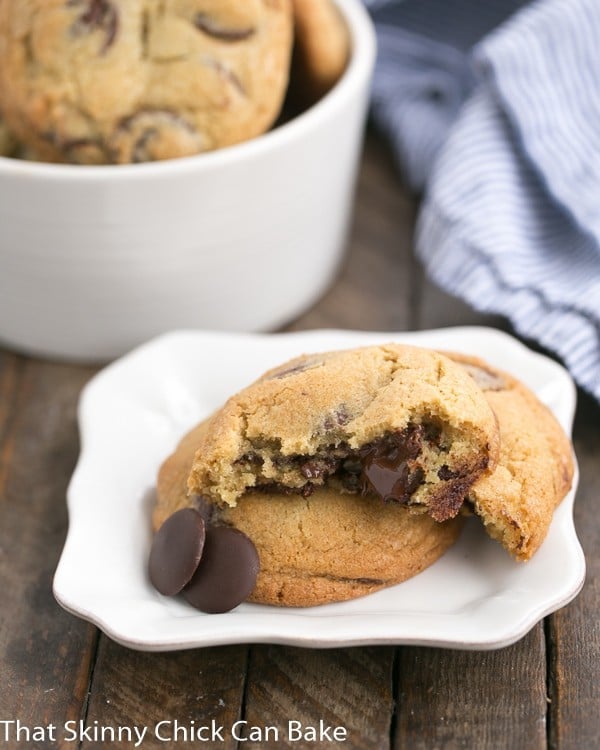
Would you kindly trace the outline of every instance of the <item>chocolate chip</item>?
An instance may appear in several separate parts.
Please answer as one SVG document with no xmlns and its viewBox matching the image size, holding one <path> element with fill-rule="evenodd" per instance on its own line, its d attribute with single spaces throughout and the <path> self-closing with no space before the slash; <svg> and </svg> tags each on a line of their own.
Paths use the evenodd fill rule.
<svg viewBox="0 0 600 750">
<path fill-rule="evenodd" d="M 103 44 L 99 54 L 104 54 L 114 42 L 118 28 L 118 12 L 113 3 L 108 0 L 69 0 L 67 4 L 70 7 L 81 7 L 82 13 L 72 27 L 72 32 L 76 34 L 85 34 L 97 30 L 103 31 L 105 36 Z"/>
<path fill-rule="evenodd" d="M 345 405 L 342 405 L 331 414 L 326 417 L 323 424 L 325 430 L 330 431 L 339 426 L 346 426 L 351 419 L 351 415 Z"/>
<path fill-rule="evenodd" d="M 245 28 L 236 28 L 226 27 L 220 24 L 209 15 L 205 13 L 197 13 L 194 19 L 194 24 L 200 31 L 221 41 L 228 42 L 234 42 L 246 40 L 255 33 L 255 29 L 251 27 Z"/>
<path fill-rule="evenodd" d="M 414 464 L 415 459 L 420 455 L 422 443 L 423 429 L 421 425 L 414 425 L 389 436 L 383 440 L 377 441 L 361 449 L 363 493 L 371 491 L 379 495 L 384 501 L 407 502 L 423 479 L 423 470 Z"/>
<path fill-rule="evenodd" d="M 300 491 L 301 496 L 305 498 L 309 497 L 314 493 L 315 489 L 315 487 L 313 483 L 309 481 L 304 485 L 303 486 Z"/>
<path fill-rule="evenodd" d="M 205 543 L 205 522 L 199 513 L 191 508 L 185 508 L 176 512 L 165 521 L 154 537 L 149 558 L 149 577 L 155 588 L 162 594 L 170 596 L 179 593 L 191 580 L 202 556 Z"/>
<path fill-rule="evenodd" d="M 286 367 L 283 369 L 278 369 L 269 376 L 269 379 L 280 379 L 323 365 L 323 361 L 308 357 L 301 360 L 291 367 Z"/>
<path fill-rule="evenodd" d="M 485 391 L 498 391 L 507 389 L 507 384 L 504 378 L 499 374 L 477 365 L 462 362 L 461 365 L 475 381 L 480 388 Z"/>
<path fill-rule="evenodd" d="M 445 484 L 440 486 L 440 491 L 430 500 L 429 513 L 435 521 L 442 522 L 454 517 L 458 514 L 463 504 L 468 487 L 472 484 L 472 480 L 468 477 L 461 477 L 454 480 L 450 480 Z"/>
<path fill-rule="evenodd" d="M 208 613 L 221 613 L 229 611 L 245 600 L 254 588 L 259 569 L 259 559 L 257 551 L 251 540 L 239 530 L 224 526 L 208 527 L 201 563 L 187 586 L 182 592 L 187 601 L 199 610 Z"/>
<path fill-rule="evenodd" d="M 132 163 L 141 163 L 150 160 L 149 155 L 151 150 L 150 145 L 152 140 L 160 136 L 160 131 L 154 127 L 150 127 L 143 131 L 141 135 L 137 139 L 133 145 L 132 150 Z"/>
<path fill-rule="evenodd" d="M 220 61 L 212 58 L 204 58 L 204 64 L 216 71 L 216 73 L 242 96 L 247 96 L 246 90 L 239 77 L 226 65 Z"/>
<path fill-rule="evenodd" d="M 454 471 L 449 468 L 445 463 L 438 471 L 438 476 L 442 481 L 446 481 L 460 477 L 460 471 Z"/>
<path fill-rule="evenodd" d="M 188 155 L 202 151 L 205 145 L 201 136 L 191 123 L 181 116 L 169 110 L 157 109 L 143 109 L 122 119 L 114 133 L 110 143 L 112 160 L 119 162 L 129 162 L 138 163 L 165 158 L 164 143 L 176 132 L 179 146 L 183 149 L 181 155 Z"/>
<path fill-rule="evenodd" d="M 305 478 L 310 479 L 326 478 L 337 471 L 341 463 L 341 459 L 331 456 L 316 456 L 304 462 L 300 465 L 300 472 Z"/>
<path fill-rule="evenodd" d="M 234 461 L 234 465 L 244 467 L 245 470 L 250 470 L 253 468 L 257 468 L 261 467 L 264 463 L 264 458 L 258 454 L 254 452 L 245 453 Z"/>
<path fill-rule="evenodd" d="M 433 445 L 437 447 L 441 447 L 442 430 L 440 426 L 432 423 L 425 423 L 424 426 L 424 431 L 423 436 L 426 441 Z"/>
</svg>

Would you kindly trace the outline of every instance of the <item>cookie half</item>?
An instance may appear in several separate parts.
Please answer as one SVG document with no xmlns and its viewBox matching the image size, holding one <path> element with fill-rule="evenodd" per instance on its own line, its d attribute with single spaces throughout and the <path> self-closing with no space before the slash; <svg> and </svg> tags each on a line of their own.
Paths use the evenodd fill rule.
<svg viewBox="0 0 600 750">
<path fill-rule="evenodd" d="M 311 606 L 356 598 L 408 579 L 435 562 L 458 538 L 463 523 L 460 517 L 441 524 L 424 515 L 412 515 L 399 505 L 383 504 L 378 498 L 344 494 L 322 487 L 307 498 L 297 495 L 251 493 L 241 498 L 235 507 L 212 508 L 212 522 L 229 525 L 245 533 L 257 548 L 260 559 L 260 573 L 250 600 L 259 603 L 286 606 Z M 174 454 L 165 461 L 160 470 L 157 485 L 158 501 L 153 513 L 153 525 L 156 530 L 176 511 L 194 504 L 194 498 L 188 497 L 186 482 L 196 447 L 206 433 L 208 425 L 205 421 L 184 437 Z M 196 499 L 206 514 L 206 504 L 202 498 Z"/>
<path fill-rule="evenodd" d="M 537 551 L 547 534 L 555 508 L 565 496 L 571 486 L 574 470 L 573 455 L 570 441 L 550 410 L 522 383 L 508 374 L 475 357 L 452 353 L 450 357 L 465 368 L 483 391 L 498 420 L 501 446 L 498 463 L 493 471 L 487 471 L 470 489 L 466 497 L 482 521 L 489 535 L 500 542 L 517 560 L 528 560 Z"/>
<path fill-rule="evenodd" d="M 482 391 L 461 366 L 433 351 L 396 344 L 379 346 L 302 356 L 273 370 L 229 400 L 213 418 L 199 442 L 189 477 L 189 493 L 206 495 L 217 504 L 234 506 L 248 490 L 297 493 L 307 498 L 321 486 L 348 493 L 373 494 L 384 500 L 409 506 L 415 512 L 426 512 L 439 522 L 457 515 L 468 489 L 485 470 L 495 465 L 499 446 L 497 421 Z"/>
</svg>

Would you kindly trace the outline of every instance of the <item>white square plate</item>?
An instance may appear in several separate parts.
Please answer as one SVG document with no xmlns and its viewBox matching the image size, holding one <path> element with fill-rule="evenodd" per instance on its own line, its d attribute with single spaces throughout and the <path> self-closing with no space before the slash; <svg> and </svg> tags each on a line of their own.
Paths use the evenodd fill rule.
<svg viewBox="0 0 600 750">
<path fill-rule="evenodd" d="M 147 650 L 168 650 L 242 642 L 263 642 L 322 647 L 368 644 L 422 644 L 468 649 L 500 648 L 521 638 L 539 619 L 570 601 L 582 586 L 586 566 L 572 520 L 574 488 L 556 511 L 547 539 L 531 561 L 519 564 L 485 534 L 475 518 L 468 523 L 458 543 L 435 564 L 411 580 L 357 600 L 305 609 L 287 609 L 246 603 L 226 614 L 206 616 L 176 598 L 168 599 L 155 592 L 147 579 L 146 566 L 151 540 L 150 514 L 156 470 L 186 431 L 267 369 L 301 353 L 396 341 L 475 354 L 519 377 L 552 409 L 566 431 L 570 432 L 575 403 L 575 389 L 567 372 L 553 361 L 533 352 L 508 335 L 486 328 L 458 328 L 414 333 L 372 333 L 328 330 L 276 335 L 229 334 L 185 331 L 165 335 L 139 348 L 101 371 L 83 390 L 79 411 L 82 451 L 68 491 L 69 531 L 54 581 L 54 595 L 64 608 L 96 624 L 111 638 L 129 647 Z"/>
</svg>

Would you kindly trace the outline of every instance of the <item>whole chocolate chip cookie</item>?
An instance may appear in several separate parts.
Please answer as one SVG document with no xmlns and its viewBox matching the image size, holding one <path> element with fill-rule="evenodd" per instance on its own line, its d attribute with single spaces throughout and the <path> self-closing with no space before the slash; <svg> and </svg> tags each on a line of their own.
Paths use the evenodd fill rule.
<svg viewBox="0 0 600 750">
<path fill-rule="evenodd" d="M 570 441 L 553 415 L 528 388 L 508 374 L 475 357 L 452 353 L 448 355 L 466 369 L 483 391 L 498 420 L 501 446 L 498 463 L 494 470 L 486 472 L 468 491 L 467 498 L 484 524 L 487 532 L 501 543 L 518 560 L 530 559 L 546 536 L 555 509 L 568 491 L 572 482 L 574 467 Z"/>
<path fill-rule="evenodd" d="M 199 443 L 189 478 L 189 492 L 205 495 L 217 504 L 234 506 L 239 498 L 249 490 L 297 493 L 307 498 L 319 487 L 329 487 L 337 491 L 375 496 L 381 501 L 405 505 L 417 512 L 427 512 L 438 522 L 456 516 L 470 487 L 485 470 L 495 465 L 499 441 L 496 419 L 482 391 L 461 366 L 432 351 L 395 344 L 303 356 L 267 373 L 258 381 L 231 398 L 215 416 Z"/>
<path fill-rule="evenodd" d="M 219 507 L 207 503 L 205 498 L 188 496 L 186 482 L 196 449 L 210 427 L 205 421 L 185 436 L 172 456 L 165 461 L 160 470 L 157 485 L 158 501 L 153 513 L 153 528 L 158 530 L 167 518 L 183 507 L 198 507 L 210 527 L 229 526 L 242 532 L 255 544 L 260 560 L 260 571 L 249 600 L 260 603 L 287 606 L 309 606 L 359 597 L 414 576 L 437 560 L 458 538 L 462 524 L 461 516 L 441 524 L 426 515 L 412 515 L 398 504 L 384 504 L 377 497 L 343 494 L 331 488 L 320 488 L 307 498 L 297 495 L 254 492 L 241 497 L 235 507 Z"/>
<path fill-rule="evenodd" d="M 0 0 L 0 82 L 6 119 L 19 138 L 44 159 L 93 164 L 139 162 L 191 155 L 246 140 L 267 130 L 278 115 L 287 85 L 292 43 L 292 0 L 171 0 L 165 3 L 154 0 Z"/>
</svg>

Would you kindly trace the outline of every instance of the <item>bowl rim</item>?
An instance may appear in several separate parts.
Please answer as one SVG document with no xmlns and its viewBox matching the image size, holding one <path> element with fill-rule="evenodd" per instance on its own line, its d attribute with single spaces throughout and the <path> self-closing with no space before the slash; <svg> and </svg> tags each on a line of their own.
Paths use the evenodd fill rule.
<svg viewBox="0 0 600 750">
<path fill-rule="evenodd" d="M 250 159 L 286 146 L 289 142 L 310 134 L 349 100 L 356 96 L 356 92 L 371 75 L 374 67 L 377 47 L 374 27 L 368 12 L 361 0 L 333 0 L 347 24 L 351 38 L 351 55 L 346 70 L 334 87 L 317 102 L 289 121 L 265 133 L 243 142 L 212 151 L 190 156 L 138 164 L 94 165 L 59 164 L 22 160 L 0 155 L 0 178 L 8 176 L 33 177 L 37 179 L 75 181 L 152 178 L 170 177 L 178 173 L 219 168 L 244 159 Z"/>
</svg>

